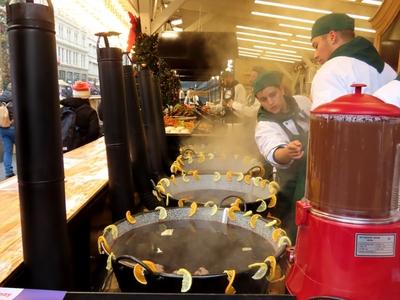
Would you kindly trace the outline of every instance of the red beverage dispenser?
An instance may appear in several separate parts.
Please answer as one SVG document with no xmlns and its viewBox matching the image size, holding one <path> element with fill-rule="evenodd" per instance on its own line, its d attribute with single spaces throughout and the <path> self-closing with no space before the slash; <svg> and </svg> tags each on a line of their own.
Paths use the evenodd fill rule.
<svg viewBox="0 0 400 300">
<path fill-rule="evenodd" d="M 296 203 L 296 223 L 298 227 L 297 241 L 294 252 L 293 265 L 287 277 L 286 285 L 290 293 L 296 295 L 298 299 L 318 299 L 318 297 L 330 297 L 334 299 L 362 300 L 369 299 L 400 299 L 400 206 L 399 202 L 400 164 L 400 109 L 395 106 L 387 104 L 375 97 L 361 93 L 361 85 L 356 84 L 356 93 L 343 96 L 329 103 L 321 105 L 311 112 L 310 122 L 309 153 L 307 167 L 306 193 L 304 198 Z"/>
</svg>

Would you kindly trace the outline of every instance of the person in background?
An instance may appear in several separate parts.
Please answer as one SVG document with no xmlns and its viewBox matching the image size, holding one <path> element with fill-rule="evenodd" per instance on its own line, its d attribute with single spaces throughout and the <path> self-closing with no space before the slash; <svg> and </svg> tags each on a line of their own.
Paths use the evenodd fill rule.
<svg viewBox="0 0 400 300">
<path fill-rule="evenodd" d="M 337 13 L 334 13 L 324 16 L 316 20 L 312 28 L 311 37 L 312 46 L 315 50 L 314 58 L 322 65 L 313 78 L 311 89 L 312 109 L 320 105 L 331 101 L 341 96 L 354 93 L 353 83 L 360 83 L 367 84 L 362 93 L 372 94 L 378 89 L 396 77 L 396 72 L 387 64 L 381 58 L 371 42 L 362 37 L 355 37 L 354 30 L 354 19 L 345 14 Z"/>
<path fill-rule="evenodd" d="M 184 100 L 184 104 L 189 105 L 199 105 L 199 97 L 197 96 L 192 88 L 189 88 L 187 92 L 187 94 Z"/>
<path fill-rule="evenodd" d="M 282 220 L 284 227 L 288 232 L 289 237 L 294 241 L 296 234 L 296 228 L 294 220 L 295 210 L 295 201 L 299 200 L 304 196 L 306 164 L 306 155 L 309 127 L 309 117 L 311 102 L 306 96 L 293 96 L 288 94 L 288 90 L 283 83 L 283 74 L 279 72 L 265 72 L 258 76 L 253 85 L 253 89 L 256 98 L 259 102 L 261 106 L 258 112 L 255 133 L 255 138 L 258 149 L 261 154 L 267 162 L 277 169 L 278 181 L 281 188 L 278 195 L 277 207 L 273 213 Z"/>
<path fill-rule="evenodd" d="M 376 91 L 373 95 L 386 102 L 387 103 L 392 104 L 398 107 L 400 107 L 400 73 L 396 78 Z"/>
<path fill-rule="evenodd" d="M 6 103 L 7 108 L 9 116 L 11 123 L 9 127 L 0 127 L 0 135 L 2 139 L 3 143 L 3 161 L 5 174 L 6 179 L 15 175 L 12 162 L 13 158 L 13 148 L 15 144 L 15 131 L 13 113 L 13 104 L 11 87 L 11 83 L 9 83 L 4 91 L 0 97 L 0 102 Z"/>
<path fill-rule="evenodd" d="M 90 85 L 86 82 L 78 81 L 72 86 L 73 92 L 73 97 L 67 98 L 60 102 L 63 106 L 68 107 L 75 111 L 76 115 L 76 125 L 78 129 L 79 135 L 79 142 L 77 145 L 77 147 L 81 146 L 95 140 L 99 137 L 100 133 L 99 122 L 98 116 L 96 112 L 90 105 L 89 99 L 90 95 Z"/>
<path fill-rule="evenodd" d="M 221 79 L 222 95 L 224 103 L 229 107 L 233 107 L 233 103 L 237 104 L 246 105 L 246 91 L 243 85 L 238 82 L 238 81 L 234 79 L 233 73 L 229 71 L 224 71 L 221 75 Z"/>
</svg>

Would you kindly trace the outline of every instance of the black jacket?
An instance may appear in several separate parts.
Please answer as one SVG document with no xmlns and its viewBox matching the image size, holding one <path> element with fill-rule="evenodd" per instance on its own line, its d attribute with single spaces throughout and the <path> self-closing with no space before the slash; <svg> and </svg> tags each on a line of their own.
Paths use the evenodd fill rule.
<svg viewBox="0 0 400 300">
<path fill-rule="evenodd" d="M 97 114 L 95 110 L 90 106 L 88 99 L 76 98 L 67 98 L 59 102 L 64 106 L 69 107 L 76 112 L 76 125 L 79 129 L 81 142 L 79 146 L 83 145 L 92 141 L 93 141 L 99 137 L 100 133 L 99 123 Z"/>
</svg>

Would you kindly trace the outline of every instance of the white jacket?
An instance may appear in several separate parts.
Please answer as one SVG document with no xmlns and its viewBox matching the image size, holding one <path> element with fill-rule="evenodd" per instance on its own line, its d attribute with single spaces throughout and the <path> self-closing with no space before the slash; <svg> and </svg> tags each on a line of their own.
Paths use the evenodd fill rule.
<svg viewBox="0 0 400 300">
<path fill-rule="evenodd" d="M 283 165 L 276 162 L 273 155 L 275 151 L 278 147 L 282 147 L 286 145 L 290 142 L 289 138 L 286 133 L 281 127 L 280 125 L 275 122 L 269 121 L 259 121 L 256 126 L 255 133 L 255 138 L 259 151 L 266 160 L 273 166 L 278 168 L 285 169 L 289 167 L 292 162 L 288 163 L 290 164 Z M 306 96 L 297 95 L 293 96 L 299 106 L 300 110 L 304 112 L 309 117 L 311 102 Z M 299 134 L 293 120 L 288 120 L 283 123 L 289 131 L 295 134 Z M 298 124 L 304 131 L 309 132 L 309 124 L 308 120 L 299 122 Z"/>
<path fill-rule="evenodd" d="M 362 83 L 368 85 L 362 89 L 362 93 L 368 94 L 372 94 L 378 89 L 392 80 L 397 76 L 396 72 L 387 64 L 385 63 L 384 69 L 380 74 L 375 68 L 360 60 L 354 58 L 343 56 L 339 56 L 331 59 L 324 63 L 313 78 L 311 89 L 312 110 L 322 104 L 330 102 L 341 96 L 354 93 L 354 89 L 350 84 L 357 83 Z"/>
<path fill-rule="evenodd" d="M 394 80 L 392 81 L 391 81 L 387 84 L 379 89 L 374 93 L 374 96 L 379 98 L 387 103 L 395 105 L 400 108 L 400 81 L 398 80 Z"/>
</svg>

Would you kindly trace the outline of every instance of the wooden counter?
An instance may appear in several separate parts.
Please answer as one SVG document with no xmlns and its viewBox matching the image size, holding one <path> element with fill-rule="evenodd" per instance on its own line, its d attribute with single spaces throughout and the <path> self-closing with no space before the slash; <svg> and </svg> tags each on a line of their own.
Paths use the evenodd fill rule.
<svg viewBox="0 0 400 300">
<path fill-rule="evenodd" d="M 104 137 L 100 139 L 67 153 L 64 155 L 65 187 L 67 218 L 69 222 L 81 209 L 87 205 L 90 201 L 108 182 L 108 173 Z M 0 286 L 7 277 L 23 263 L 23 255 L 21 229 L 20 218 L 20 213 L 17 176 L 16 176 L 0 182 Z"/>
</svg>

